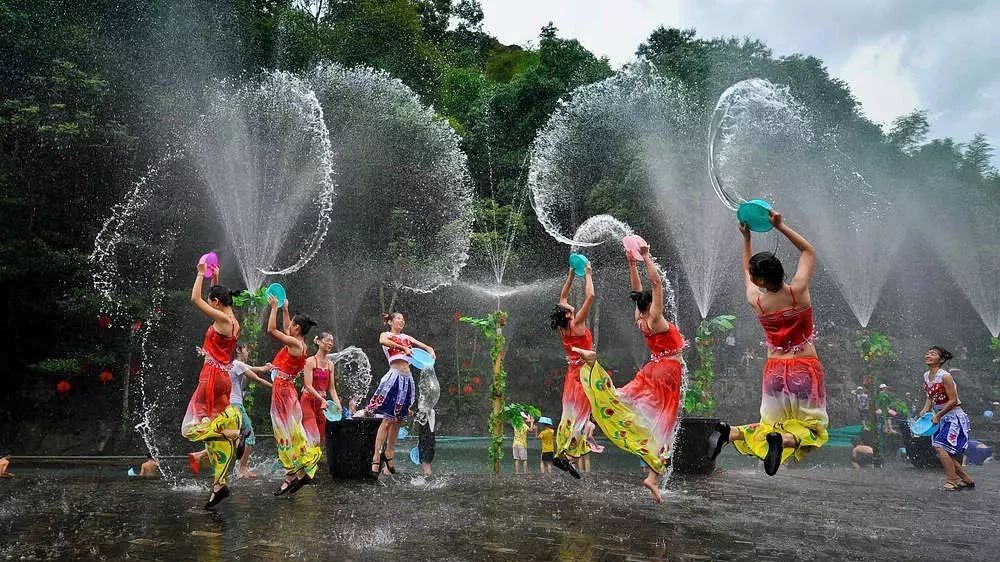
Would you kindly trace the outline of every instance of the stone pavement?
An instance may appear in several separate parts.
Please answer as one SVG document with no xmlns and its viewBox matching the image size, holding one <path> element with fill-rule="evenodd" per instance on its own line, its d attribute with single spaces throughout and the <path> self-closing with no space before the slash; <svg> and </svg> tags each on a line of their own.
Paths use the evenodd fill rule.
<svg viewBox="0 0 1000 562">
<path fill-rule="evenodd" d="M 729 470 L 708 478 L 672 478 L 662 505 L 654 506 L 638 485 L 641 474 L 594 473 L 577 482 L 562 474 L 495 477 L 471 474 L 441 475 L 425 484 L 411 470 L 377 484 L 333 481 L 325 473 L 294 497 L 272 497 L 277 480 L 237 481 L 232 494 L 215 512 L 202 511 L 208 479 L 177 481 L 128 479 L 119 470 L 22 468 L 15 479 L 0 480 L 0 560 L 113 560 L 216 561 L 227 560 L 448 561 L 564 560 L 597 561 L 706 560 L 944 560 L 951 562 L 997 560 L 1000 549 L 1000 463 L 971 468 L 979 486 L 974 491 L 941 491 L 942 473 L 899 467 L 856 473 L 846 468 L 784 469 L 772 478 L 750 469 Z"/>
</svg>

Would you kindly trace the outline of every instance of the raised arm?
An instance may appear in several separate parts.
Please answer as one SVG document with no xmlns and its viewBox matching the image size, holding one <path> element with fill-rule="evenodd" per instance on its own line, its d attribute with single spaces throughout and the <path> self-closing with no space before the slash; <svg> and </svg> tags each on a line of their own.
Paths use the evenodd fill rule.
<svg viewBox="0 0 1000 562">
<path fill-rule="evenodd" d="M 204 278 L 205 267 L 205 263 L 199 263 L 197 275 L 192 287 L 190 299 L 196 308 L 216 323 L 217 330 L 224 335 L 229 336 L 232 331 L 232 327 L 229 318 L 223 311 L 213 308 L 209 303 L 205 301 L 202 295 Z M 225 330 L 219 329 L 224 327 Z"/>
<path fill-rule="evenodd" d="M 655 266 L 655 260 L 650 253 L 648 244 L 638 248 L 643 255 L 648 279 L 651 286 L 652 300 L 649 310 L 649 319 L 651 323 L 663 318 L 664 295 L 662 281 Z"/>
<path fill-rule="evenodd" d="M 629 271 L 629 275 L 631 291 L 636 291 L 634 292 L 642 291 L 642 284 L 638 272 L 636 260 L 632 255 L 631 251 L 625 248 L 625 253 L 627 261 L 627 266 Z"/>
<path fill-rule="evenodd" d="M 781 213 L 771 212 L 771 221 L 775 228 L 780 232 L 799 250 L 800 254 L 796 271 L 792 281 L 793 289 L 805 290 L 808 287 L 814 272 L 816 254 L 814 248 L 805 238 L 783 222 Z"/>
<path fill-rule="evenodd" d="M 331 396 L 331 398 L 336 404 L 342 408 L 342 405 L 337 392 L 336 387 L 336 369 L 335 364 L 331 363 L 330 374 L 328 386 L 328 390 Z"/>
<path fill-rule="evenodd" d="M 290 311 L 290 307 L 288 299 L 286 298 L 282 307 L 283 326 L 283 330 L 285 334 L 290 334 L 291 320 Z"/>
<path fill-rule="evenodd" d="M 267 328 L 270 335 L 284 345 L 297 348 L 299 347 L 299 341 L 293 337 L 289 335 L 284 331 L 277 328 L 277 312 L 278 304 L 276 300 L 273 296 L 269 296 L 268 301 L 271 306 Z M 284 315 L 285 329 L 286 331 L 290 322 L 287 317 L 287 308 Z"/>
<path fill-rule="evenodd" d="M 740 223 L 739 228 L 743 238 L 741 267 L 743 274 L 745 287 L 747 291 L 755 289 L 749 269 L 749 262 L 752 255 L 751 232 L 745 223 Z"/>
<path fill-rule="evenodd" d="M 585 292 L 584 301 L 574 316 L 574 324 L 578 327 L 583 326 L 595 299 L 595 291 L 592 276 L 592 269 L 590 263 L 587 263 L 585 273 Z"/>
<path fill-rule="evenodd" d="M 575 275 L 573 268 L 569 268 L 567 278 L 561 290 L 560 295 L 559 304 L 568 304 L 568 300 L 572 287 Z"/>
</svg>

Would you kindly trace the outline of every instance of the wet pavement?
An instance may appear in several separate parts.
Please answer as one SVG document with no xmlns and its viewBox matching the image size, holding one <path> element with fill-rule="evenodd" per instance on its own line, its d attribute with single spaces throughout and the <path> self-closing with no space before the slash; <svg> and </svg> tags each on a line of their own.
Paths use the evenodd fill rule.
<svg viewBox="0 0 1000 562">
<path fill-rule="evenodd" d="M 493 476 L 466 473 L 434 476 L 428 483 L 417 477 L 413 464 L 379 484 L 335 481 L 321 472 L 317 482 L 291 497 L 272 497 L 277 480 L 261 479 L 234 482 L 233 495 L 213 512 L 203 511 L 207 481 L 126 478 L 119 469 L 78 467 L 71 469 L 22 467 L 15 479 L 0 479 L 0 560 L 118 560 L 211 561 L 232 560 L 445 561 L 557 560 L 606 561 L 701 560 L 996 560 L 1000 544 L 996 529 L 1000 517 L 1000 463 L 970 469 L 978 484 L 976 491 L 948 492 L 941 490 L 942 474 L 898 465 L 882 471 L 856 473 L 848 468 L 784 469 L 772 478 L 750 467 L 730 469 L 708 478 L 674 477 L 667 486 L 662 506 L 653 505 L 639 485 L 640 472 L 591 473 L 578 482 L 561 473 Z"/>
</svg>

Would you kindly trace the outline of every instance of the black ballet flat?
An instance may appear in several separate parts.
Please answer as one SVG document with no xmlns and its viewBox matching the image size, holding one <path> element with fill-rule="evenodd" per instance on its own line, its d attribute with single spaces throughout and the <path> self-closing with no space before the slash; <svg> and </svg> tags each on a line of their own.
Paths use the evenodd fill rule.
<svg viewBox="0 0 1000 562">
<path fill-rule="evenodd" d="M 573 466 L 568 460 L 563 457 L 557 457 L 552 460 L 553 466 L 569 473 L 573 477 L 577 479 L 581 479 L 580 473 Z"/>
<path fill-rule="evenodd" d="M 389 458 L 385 456 L 384 451 L 381 455 L 381 461 L 389 471 L 392 475 L 396 474 L 396 468 L 391 464 L 394 458 Z"/>
<path fill-rule="evenodd" d="M 723 422 L 719 422 L 716 426 L 714 430 L 709 436 L 707 443 L 707 455 L 710 460 L 716 459 L 724 447 L 729 441 L 731 429 L 729 425 Z"/>
<path fill-rule="evenodd" d="M 288 490 L 289 495 L 293 495 L 298 491 L 304 486 L 310 483 L 312 479 L 307 475 L 302 476 L 304 477 L 298 478 L 289 485 Z"/>
<path fill-rule="evenodd" d="M 205 504 L 204 509 L 208 510 L 212 508 L 217 505 L 226 498 L 230 496 L 230 492 L 227 486 L 224 486 L 217 491 L 213 491 L 211 497 L 210 495 L 209 501 Z"/>
<path fill-rule="evenodd" d="M 273 493 L 274 496 L 280 496 L 286 493 L 291 489 L 292 485 L 295 481 L 288 482 L 290 481 L 283 481 L 283 483 L 280 488 Z"/>
<path fill-rule="evenodd" d="M 782 435 L 776 432 L 767 433 L 766 439 L 768 446 L 768 450 L 763 462 L 765 473 L 770 476 L 776 474 L 780 465 L 783 447 L 782 446 Z"/>
</svg>

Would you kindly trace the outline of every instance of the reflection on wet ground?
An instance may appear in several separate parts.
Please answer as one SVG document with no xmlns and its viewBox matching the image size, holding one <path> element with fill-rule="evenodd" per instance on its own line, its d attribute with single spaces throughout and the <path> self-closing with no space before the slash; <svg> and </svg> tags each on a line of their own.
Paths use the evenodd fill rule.
<svg viewBox="0 0 1000 562">
<path fill-rule="evenodd" d="M 1000 464 L 972 467 L 978 489 L 954 493 L 941 490 L 942 472 L 924 472 L 898 465 L 882 471 L 856 473 L 845 467 L 789 468 L 770 478 L 750 467 L 728 469 L 709 478 L 674 477 L 667 486 L 663 504 L 655 507 L 639 487 L 640 470 L 605 472 L 598 468 L 578 482 L 561 473 L 489 476 L 484 474 L 442 473 L 425 482 L 412 464 L 379 483 L 333 481 L 325 474 L 293 497 L 272 497 L 278 477 L 234 482 L 233 495 L 215 513 L 202 511 L 208 480 L 145 480 L 124 477 L 124 470 L 92 467 L 66 469 L 22 467 L 15 479 L 0 481 L 0 560 L 332 560 L 345 561 L 446 560 L 450 561 L 537 560 L 621 561 L 674 560 L 992 560 L 997 556 L 996 522 L 1000 517 Z"/>
</svg>

